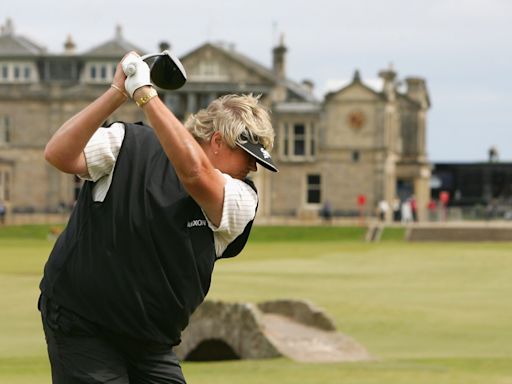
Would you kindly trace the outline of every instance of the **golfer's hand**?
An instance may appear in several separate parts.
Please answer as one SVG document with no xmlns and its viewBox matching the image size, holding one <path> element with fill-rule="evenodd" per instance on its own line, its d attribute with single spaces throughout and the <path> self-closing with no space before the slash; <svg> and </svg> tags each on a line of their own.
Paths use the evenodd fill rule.
<svg viewBox="0 0 512 384">
<path fill-rule="evenodd" d="M 112 85 L 117 89 L 123 93 L 126 94 L 125 85 L 126 76 L 122 68 L 121 62 L 120 61 L 117 65 L 115 73 L 113 78 Z"/>
<path fill-rule="evenodd" d="M 151 85 L 150 78 L 150 70 L 148 65 L 141 59 L 139 55 L 134 52 L 131 52 L 125 56 L 121 62 L 122 68 L 127 77 L 126 78 L 124 86 L 129 95 L 133 98 L 134 92 L 139 88 L 146 85 Z"/>
</svg>

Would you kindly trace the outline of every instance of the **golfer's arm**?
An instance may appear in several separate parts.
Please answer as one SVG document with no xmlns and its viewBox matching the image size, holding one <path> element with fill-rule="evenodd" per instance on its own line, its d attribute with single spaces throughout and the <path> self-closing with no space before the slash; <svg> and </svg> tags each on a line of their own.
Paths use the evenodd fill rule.
<svg viewBox="0 0 512 384">
<path fill-rule="evenodd" d="M 77 114 L 65 122 L 54 134 L 46 145 L 44 153 L 45 159 L 56 168 L 64 172 L 74 174 L 83 174 L 87 173 L 87 165 L 83 151 L 86 145 L 94 133 L 101 125 L 126 99 L 122 93 L 113 88 L 109 88 L 106 92 Z"/>
<path fill-rule="evenodd" d="M 142 107 L 146 117 L 154 129 L 165 152 L 175 169 L 180 180 L 188 192 L 207 214 L 210 221 L 216 225 L 220 224 L 223 206 L 225 179 L 213 166 L 201 147 L 179 120 L 175 116 L 161 101 L 158 97 L 154 97 Z M 137 90 L 134 98 L 146 92 Z"/>
</svg>

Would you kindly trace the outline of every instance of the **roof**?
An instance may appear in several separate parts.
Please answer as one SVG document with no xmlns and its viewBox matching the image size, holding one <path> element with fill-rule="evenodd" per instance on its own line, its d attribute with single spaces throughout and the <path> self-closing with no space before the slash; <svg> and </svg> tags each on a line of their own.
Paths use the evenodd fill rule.
<svg viewBox="0 0 512 384">
<path fill-rule="evenodd" d="M 184 61 L 188 57 L 193 55 L 200 50 L 205 48 L 210 47 L 222 53 L 231 59 L 252 70 L 264 78 L 275 84 L 279 81 L 277 77 L 273 71 L 249 57 L 235 50 L 233 46 L 220 43 L 214 43 L 208 42 L 179 58 Z M 284 83 L 288 90 L 303 100 L 311 102 L 317 102 L 317 98 L 301 85 L 287 78 Z"/>
<path fill-rule="evenodd" d="M 122 34 L 122 28 L 118 25 L 116 28 L 116 32 L 114 38 L 83 53 L 84 56 L 94 57 L 109 58 L 115 58 L 117 59 L 124 56 L 127 52 L 131 51 L 135 51 L 142 55 L 142 54 L 146 53 L 141 48 L 136 46 L 124 38 Z"/>
<path fill-rule="evenodd" d="M 46 52 L 46 48 L 43 46 L 23 36 L 17 35 L 14 32 L 14 28 L 11 20 L 7 18 L 6 24 L 1 26 L 0 43 L 0 56 L 35 56 L 40 55 Z"/>
<path fill-rule="evenodd" d="M 320 103 L 308 102 L 281 102 L 283 103 L 278 103 L 274 106 L 273 110 L 277 112 L 284 113 L 319 113 L 321 109 Z"/>
</svg>

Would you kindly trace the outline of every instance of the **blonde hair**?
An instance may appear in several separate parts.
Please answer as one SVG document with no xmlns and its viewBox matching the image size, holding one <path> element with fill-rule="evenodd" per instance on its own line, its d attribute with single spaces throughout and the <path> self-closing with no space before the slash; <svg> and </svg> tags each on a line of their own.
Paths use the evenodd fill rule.
<svg viewBox="0 0 512 384">
<path fill-rule="evenodd" d="M 258 103 L 260 96 L 246 95 L 234 95 L 232 94 L 223 96 L 211 102 L 207 108 L 201 110 L 196 114 L 190 115 L 184 125 L 197 140 L 209 141 L 215 132 L 220 132 L 226 142 L 231 148 L 235 148 L 237 141 L 242 143 L 248 140 L 254 143 L 260 143 L 265 149 L 270 151 L 272 148 L 275 134 L 271 124 L 269 114 L 265 107 Z"/>
</svg>

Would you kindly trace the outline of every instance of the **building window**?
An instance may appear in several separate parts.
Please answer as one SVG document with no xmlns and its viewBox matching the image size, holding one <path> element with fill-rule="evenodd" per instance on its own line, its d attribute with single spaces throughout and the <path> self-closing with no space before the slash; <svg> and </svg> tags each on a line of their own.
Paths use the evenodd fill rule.
<svg viewBox="0 0 512 384">
<path fill-rule="evenodd" d="M 5 192 L 4 177 L 4 173 L 0 168 L 0 204 L 1 204 L 3 200 L 7 200 L 5 198 Z"/>
<path fill-rule="evenodd" d="M 317 141 L 316 136 L 316 130 L 313 123 L 299 122 L 294 123 L 284 123 L 281 130 L 282 136 L 280 143 L 283 146 L 280 152 L 282 157 L 286 160 L 304 161 L 305 160 L 313 160 L 316 155 L 316 145 Z"/>
<path fill-rule="evenodd" d="M 360 158 L 360 152 L 356 150 L 352 152 L 352 162 L 359 162 Z"/>
<path fill-rule="evenodd" d="M 199 93 L 197 94 L 196 95 L 196 104 L 198 107 L 198 109 L 203 109 L 207 108 L 210 103 L 216 98 L 216 94 Z"/>
<path fill-rule="evenodd" d="M 178 116 L 183 117 L 185 113 L 185 98 L 181 95 L 177 93 L 173 92 L 169 92 L 171 93 L 165 93 L 164 96 L 164 100 L 166 105 L 172 110 L 174 114 L 178 117 Z"/>
<path fill-rule="evenodd" d="M 319 204 L 321 201 L 321 176 L 317 174 L 311 174 L 307 176 L 307 204 Z"/>
<path fill-rule="evenodd" d="M 7 171 L 4 175 L 4 180 L 5 184 L 4 189 L 4 198 L 6 201 L 10 201 L 11 198 L 10 193 L 10 175 Z"/>
<path fill-rule="evenodd" d="M 310 161 L 315 159 L 316 153 L 317 138 L 316 137 L 316 128 L 314 123 L 310 121 L 299 121 L 297 122 L 284 122 L 281 125 L 281 138 L 279 144 L 280 148 L 280 153 L 282 160 L 297 161 Z"/>
<path fill-rule="evenodd" d="M 312 125 L 310 131 L 310 152 L 311 156 L 315 156 L 316 154 L 316 132 L 315 127 L 316 126 Z"/>
<path fill-rule="evenodd" d="M 283 155 L 287 157 L 288 157 L 289 153 L 289 126 L 290 125 L 286 124 L 284 126 L 284 130 L 283 149 Z"/>
<path fill-rule="evenodd" d="M 103 80 L 107 78 L 107 67 L 104 65 L 102 65 L 101 68 L 101 79 L 103 79 Z"/>
<path fill-rule="evenodd" d="M 0 144 L 6 144 L 10 143 L 12 138 L 11 131 L 11 121 L 9 116 L 2 116 L 0 119 Z"/>
<path fill-rule="evenodd" d="M 206 77 L 215 77 L 219 72 L 219 66 L 217 62 L 209 61 L 204 61 L 200 63 L 200 75 Z"/>
<path fill-rule="evenodd" d="M 0 201 L 9 201 L 10 199 L 10 187 L 9 182 L 10 184 L 10 175 L 8 171 L 2 172 L 0 170 Z"/>
<path fill-rule="evenodd" d="M 3 62 L 0 66 L 0 82 L 7 83 L 28 83 L 31 79 L 33 75 L 33 69 L 35 69 L 35 65 L 21 61 L 22 62 Z"/>
<path fill-rule="evenodd" d="M 305 154 L 305 126 L 302 124 L 295 124 L 293 128 L 294 138 L 294 150 L 293 152 L 295 156 L 304 156 Z"/>
<path fill-rule="evenodd" d="M 95 84 L 102 83 L 106 83 L 112 80 L 114 76 L 117 64 L 114 64 L 110 62 L 91 62 L 87 64 L 87 66 L 89 75 L 85 78 L 85 82 L 97 83 Z"/>
</svg>

